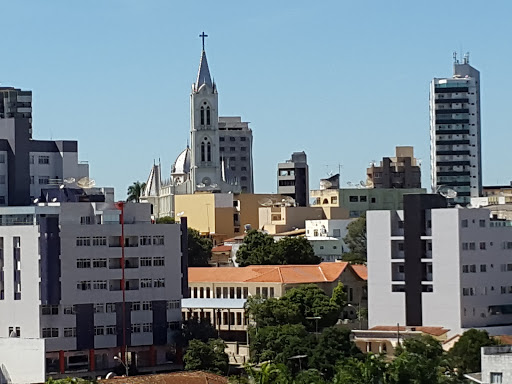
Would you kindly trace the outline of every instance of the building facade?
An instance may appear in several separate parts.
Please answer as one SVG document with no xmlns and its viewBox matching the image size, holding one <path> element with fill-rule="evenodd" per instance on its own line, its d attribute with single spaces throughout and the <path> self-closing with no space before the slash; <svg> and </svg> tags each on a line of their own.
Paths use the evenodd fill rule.
<svg viewBox="0 0 512 384">
<path fill-rule="evenodd" d="M 66 203 L 52 202 L 29 207 L 0 207 L 0 216 L 3 224 L 0 231 L 0 313 L 0 338 L 44 339 L 45 374 L 61 374 L 80 371 L 104 372 L 118 365 L 113 356 L 119 356 L 140 367 L 164 365 L 176 360 L 174 336 L 180 328 L 182 291 L 186 288 L 186 274 L 182 273 L 182 248 L 186 249 L 186 225 L 156 225 L 151 223 L 149 204 L 124 204 L 123 213 L 114 204 L 101 202 Z"/>
<path fill-rule="evenodd" d="M 421 188 L 421 169 L 417 160 L 414 156 L 414 149 L 410 146 L 397 146 L 395 150 L 396 152 L 395 157 L 384 157 L 378 166 L 372 163 L 367 170 L 367 181 L 366 185 L 371 188 Z"/>
<path fill-rule="evenodd" d="M 441 186 L 452 189 L 458 192 L 453 203 L 465 205 L 469 203 L 471 197 L 482 196 L 481 135 L 480 92 L 480 81 L 479 72 L 469 64 L 469 58 L 466 54 L 461 64 L 455 57 L 453 78 L 434 78 L 430 85 L 430 123 L 431 157 L 431 181 L 432 189 L 435 193 Z"/>
<path fill-rule="evenodd" d="M 0 87 L 0 119 L 19 118 L 28 119 L 29 127 L 29 138 L 32 139 L 32 91 L 26 91 L 12 87 Z"/>
<path fill-rule="evenodd" d="M 457 334 L 468 328 L 479 328 L 487 330 L 491 335 L 506 334 L 512 330 L 512 289 L 510 285 L 512 269 L 510 262 L 512 247 L 510 240 L 511 223 L 504 221 L 491 219 L 489 209 L 446 208 L 446 200 L 438 195 L 409 195 L 404 198 L 404 211 L 370 211 L 367 216 L 369 291 L 369 326 L 440 326 L 450 329 L 451 334 Z"/>
<path fill-rule="evenodd" d="M 278 183 L 278 193 L 292 198 L 297 206 L 305 207 L 309 205 L 309 173 L 306 152 L 293 152 L 290 160 L 288 160 L 284 163 L 278 163 L 278 175 L 277 179 Z"/>
<path fill-rule="evenodd" d="M 344 239 L 348 232 L 347 227 L 354 219 L 334 220 L 335 219 L 329 220 L 306 220 L 305 225 L 307 239 L 311 244 L 316 255 L 322 258 L 322 261 L 331 262 L 343 259 L 343 254 L 350 251 L 349 247 L 345 244 Z"/>
</svg>

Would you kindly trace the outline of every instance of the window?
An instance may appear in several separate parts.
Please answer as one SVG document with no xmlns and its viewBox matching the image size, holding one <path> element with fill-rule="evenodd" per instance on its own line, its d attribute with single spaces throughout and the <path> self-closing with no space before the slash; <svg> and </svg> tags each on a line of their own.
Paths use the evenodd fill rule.
<svg viewBox="0 0 512 384">
<path fill-rule="evenodd" d="M 94 304 L 94 313 L 104 313 L 105 311 L 105 305 L 102 303 L 98 304 Z"/>
<path fill-rule="evenodd" d="M 93 246 L 106 246 L 107 244 L 107 240 L 105 236 L 96 236 L 94 237 L 93 238 Z"/>
<path fill-rule="evenodd" d="M 93 281 L 93 289 L 98 290 L 106 290 L 107 288 L 107 281 L 105 280 L 100 280 L 96 281 Z"/>
<path fill-rule="evenodd" d="M 116 330 L 116 326 L 114 325 L 109 325 L 105 327 L 106 329 L 106 334 L 109 335 L 115 335 L 117 334 Z"/>
<path fill-rule="evenodd" d="M 109 313 L 115 313 L 116 311 L 115 303 L 106 303 L 106 312 Z"/>
<path fill-rule="evenodd" d="M 469 243 L 469 249 L 471 250 L 475 250 L 476 248 L 476 246 L 474 242 L 470 242 L 472 243 Z"/>
<path fill-rule="evenodd" d="M 248 287 L 243 287 L 243 298 L 248 298 Z"/>
<path fill-rule="evenodd" d="M 131 327 L 131 333 L 140 333 L 141 331 L 141 325 L 139 324 L 132 324 Z"/>
<path fill-rule="evenodd" d="M 57 328 L 43 328 L 42 331 L 42 337 L 45 338 L 54 338 L 59 337 L 59 329 Z"/>
<path fill-rule="evenodd" d="M 105 259 L 93 259 L 93 268 L 106 268 L 107 266 L 107 260 Z"/>
<path fill-rule="evenodd" d="M 503 383 L 503 375 L 502 373 L 492 372 L 490 374 L 490 383 L 493 384 L 499 384 Z"/>
<path fill-rule="evenodd" d="M 49 176 L 39 176 L 38 181 L 39 184 L 49 184 Z"/>
<path fill-rule="evenodd" d="M 64 309 L 64 314 L 69 315 L 74 315 L 76 312 L 76 307 L 74 306 L 65 306 Z"/>
<path fill-rule="evenodd" d="M 89 259 L 77 259 L 76 264 L 78 269 L 79 268 L 90 268 L 91 266 L 91 260 Z"/>
<path fill-rule="evenodd" d="M 30 161 L 29 159 L 30 164 L 34 164 L 34 155 L 30 155 Z"/>
<path fill-rule="evenodd" d="M 151 245 L 151 236 L 140 236 L 140 245 L 142 246 L 146 246 Z"/>
<path fill-rule="evenodd" d="M 0 154 L 0 163 L 5 163 L 5 154 Z"/>
<path fill-rule="evenodd" d="M 145 311 L 151 311 L 152 309 L 152 303 L 149 301 L 143 301 L 142 304 L 142 310 Z"/>
<path fill-rule="evenodd" d="M 349 202 L 358 202 L 358 197 L 356 196 L 349 196 Z"/>
<path fill-rule="evenodd" d="M 235 152 L 236 148 L 234 147 L 230 147 L 230 152 Z"/>
<path fill-rule="evenodd" d="M 469 267 L 469 271 L 472 273 L 476 273 L 476 265 L 470 265 Z"/>
<path fill-rule="evenodd" d="M 260 287 L 257 287 L 256 290 L 256 295 L 258 295 L 258 297 L 261 293 L 261 291 Z"/>
<path fill-rule="evenodd" d="M 164 236 L 160 235 L 153 237 L 153 245 L 164 245 Z"/>
<path fill-rule="evenodd" d="M 150 257 L 141 257 L 140 260 L 140 266 L 143 267 L 148 267 L 152 266 L 152 258 Z"/>
<path fill-rule="evenodd" d="M 94 329 L 94 335 L 97 336 L 101 336 L 105 334 L 105 330 L 104 326 L 95 326 Z"/>
<path fill-rule="evenodd" d="M 219 151 L 222 152 L 226 151 L 225 150 L 225 148 L 224 147 L 220 147 Z"/>
<path fill-rule="evenodd" d="M 398 250 L 400 251 L 404 251 L 404 244 L 403 242 L 399 242 L 398 245 Z"/>
<path fill-rule="evenodd" d="M 49 156 L 39 156 L 38 159 L 38 164 L 49 164 Z"/>
<path fill-rule="evenodd" d="M 239 159 L 242 161 L 246 161 L 247 159 L 247 157 L 243 156 Z"/>
<path fill-rule="evenodd" d="M 487 272 L 486 268 L 486 264 L 482 264 L 481 266 L 480 264 L 480 272 Z"/>
<path fill-rule="evenodd" d="M 180 307 L 180 300 L 171 300 L 167 302 L 167 309 L 179 309 Z"/>
<path fill-rule="evenodd" d="M 225 141 L 225 137 L 220 137 L 219 140 L 221 142 Z"/>
<path fill-rule="evenodd" d="M 246 141 L 246 137 L 240 137 L 240 141 Z"/>
<path fill-rule="evenodd" d="M 152 323 L 144 323 L 142 326 L 142 330 L 144 333 L 148 333 L 152 332 Z"/>
<path fill-rule="evenodd" d="M 247 147 L 241 147 L 241 151 L 243 152 L 247 151 Z"/>
<path fill-rule="evenodd" d="M 77 284 L 77 289 L 80 290 L 91 290 L 91 281 L 79 281 Z"/>
<path fill-rule="evenodd" d="M 35 179 L 33 175 L 31 176 L 30 177 L 30 184 L 34 185 L 33 184 L 35 183 Z"/>
<path fill-rule="evenodd" d="M 68 328 L 64 328 L 64 337 L 76 337 L 76 328 L 74 327 L 70 327 Z"/>
<path fill-rule="evenodd" d="M 464 228 L 468 227 L 468 221 L 469 220 L 465 219 L 461 221 L 461 226 Z"/>
<path fill-rule="evenodd" d="M 167 322 L 167 329 L 172 330 L 179 330 L 180 328 L 180 323 L 177 321 Z"/>
<path fill-rule="evenodd" d="M 58 305 L 42 305 L 41 307 L 41 311 L 42 315 L 58 315 L 59 311 L 58 310 Z"/>
<path fill-rule="evenodd" d="M 131 311 L 140 311 L 141 309 L 141 303 L 139 302 L 132 302 L 130 307 L 131 309 Z"/>
<path fill-rule="evenodd" d="M 144 278 L 140 280 L 140 287 L 143 288 L 151 288 L 152 286 L 152 279 L 148 278 Z"/>
<path fill-rule="evenodd" d="M 241 167 L 241 171 L 247 171 L 247 167 Z"/>
<path fill-rule="evenodd" d="M 469 266 L 467 265 L 463 265 L 462 268 L 462 272 L 465 273 L 469 273 Z"/>
<path fill-rule="evenodd" d="M 484 219 L 480 219 L 479 222 L 479 226 L 481 227 L 485 227 L 486 225 L 486 220 Z"/>
<path fill-rule="evenodd" d="M 359 199 L 360 202 L 367 202 L 367 196 L 360 196 Z"/>
<path fill-rule="evenodd" d="M 464 250 L 468 250 L 469 248 L 469 243 L 465 242 L 466 243 L 462 243 L 462 249 Z"/>
<path fill-rule="evenodd" d="M 270 290 L 269 296 L 272 298 L 274 297 L 274 288 L 272 287 L 271 286 L 269 290 Z"/>
<path fill-rule="evenodd" d="M 153 265 L 156 266 L 164 266 L 165 264 L 165 258 L 163 257 L 154 257 L 153 260 Z"/>
<path fill-rule="evenodd" d="M 91 244 L 91 242 L 90 237 L 77 237 L 76 240 L 76 246 L 90 246 Z"/>
<path fill-rule="evenodd" d="M 157 288 L 161 288 L 165 287 L 165 279 L 163 278 L 157 278 L 159 279 L 154 279 L 153 284 L 154 287 Z"/>
<path fill-rule="evenodd" d="M 486 248 L 486 242 L 480 242 L 479 247 L 480 245 L 480 250 L 485 250 Z"/>
<path fill-rule="evenodd" d="M 6 179 L 5 175 L 0 175 L 0 184 L 4 184 L 6 183 Z"/>
<path fill-rule="evenodd" d="M 81 226 L 82 225 L 91 224 L 91 217 L 89 216 L 82 216 L 80 219 Z"/>
</svg>

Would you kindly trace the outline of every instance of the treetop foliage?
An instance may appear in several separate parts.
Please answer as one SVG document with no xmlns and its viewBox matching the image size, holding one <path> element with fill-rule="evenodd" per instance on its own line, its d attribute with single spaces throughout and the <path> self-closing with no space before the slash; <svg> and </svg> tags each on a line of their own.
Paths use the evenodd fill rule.
<svg viewBox="0 0 512 384">
<path fill-rule="evenodd" d="M 208 238 L 202 237 L 198 231 L 192 228 L 188 228 L 188 263 L 189 267 L 209 267 L 208 261 L 209 262 L 211 256 L 211 252 L 213 245 L 212 240 Z"/>
</svg>

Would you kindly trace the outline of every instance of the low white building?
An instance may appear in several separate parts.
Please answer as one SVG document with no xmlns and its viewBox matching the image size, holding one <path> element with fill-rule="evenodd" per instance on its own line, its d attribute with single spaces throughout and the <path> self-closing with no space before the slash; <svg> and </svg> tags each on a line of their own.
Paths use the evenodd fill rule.
<svg viewBox="0 0 512 384">
<path fill-rule="evenodd" d="M 306 233 L 306 237 L 312 246 L 316 255 L 322 258 L 322 261 L 330 262 L 343 259 L 342 255 L 350 251 L 349 247 L 345 243 L 343 239 L 345 238 L 348 232 L 347 227 L 354 219 L 337 220 L 333 219 L 330 220 L 327 219 L 323 220 L 305 220 Z"/>
<path fill-rule="evenodd" d="M 4 346 L 11 341 L 11 353 L 18 351 L 15 338 L 44 340 L 45 375 L 73 372 L 104 372 L 118 365 L 113 357 L 127 351 L 126 360 L 141 367 L 161 365 L 176 361 L 173 336 L 180 326 L 182 289 L 187 285 L 182 276 L 182 241 L 186 241 L 186 221 L 179 225 L 156 225 L 151 223 L 150 204 L 125 203 L 122 216 L 120 206 L 102 202 L 54 203 L 23 207 L 0 207 L 0 338 Z M 15 370 L 4 364 L 4 376 Z"/>
<path fill-rule="evenodd" d="M 439 195 L 406 195 L 404 199 L 404 211 L 368 211 L 367 216 L 368 263 L 369 326 L 387 325 L 426 326 L 440 326 L 450 329 L 452 335 L 469 328 L 486 329 L 491 335 L 506 334 L 512 330 L 512 222 L 491 220 L 489 209 L 440 208 L 447 203 Z"/>
<path fill-rule="evenodd" d="M 476 383 L 485 384 L 512 384 L 512 345 L 499 345 L 501 346 L 481 347 L 481 373 L 474 373 L 465 375 L 465 377 Z"/>
</svg>

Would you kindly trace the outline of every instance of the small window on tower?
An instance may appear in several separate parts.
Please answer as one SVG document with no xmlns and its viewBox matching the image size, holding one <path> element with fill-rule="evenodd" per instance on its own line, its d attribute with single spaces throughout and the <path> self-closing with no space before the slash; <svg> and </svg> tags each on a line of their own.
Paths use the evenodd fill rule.
<svg viewBox="0 0 512 384">
<path fill-rule="evenodd" d="M 204 107 L 201 107 L 200 112 L 200 124 L 203 126 L 205 123 L 205 114 Z"/>
<path fill-rule="evenodd" d="M 210 113 L 210 108 L 209 105 L 206 109 L 206 124 L 209 125 L 211 124 Z"/>
</svg>

